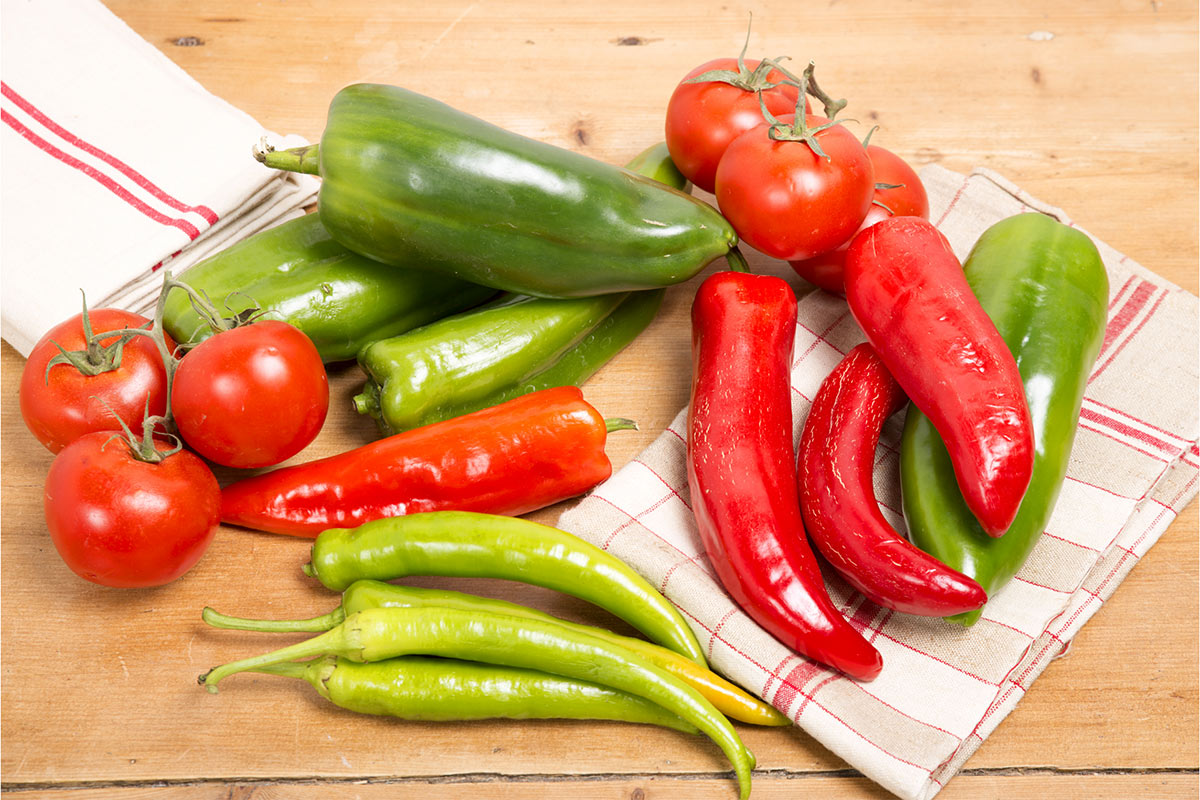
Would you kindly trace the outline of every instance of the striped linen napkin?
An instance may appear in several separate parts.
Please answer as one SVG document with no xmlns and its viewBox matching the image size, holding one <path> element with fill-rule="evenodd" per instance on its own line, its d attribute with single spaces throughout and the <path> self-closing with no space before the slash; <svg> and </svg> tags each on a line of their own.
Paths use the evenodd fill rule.
<svg viewBox="0 0 1200 800">
<path fill-rule="evenodd" d="M 91 307 L 115 306 L 144 312 L 152 306 L 162 280 L 158 270 L 166 264 L 177 274 L 204 257 L 267 226 L 299 214 L 316 197 L 317 179 L 265 169 L 252 158 L 251 149 L 264 135 L 286 147 L 305 143 L 297 137 L 276 137 L 243 112 L 211 94 L 96 0 L 40 0 L 5 4 L 0 59 L 0 161 L 4 174 L 0 204 L 5 230 L 0 245 L 3 287 L 0 311 L 3 338 L 25 356 L 47 328 L 80 311 L 82 289 Z"/>
<path fill-rule="evenodd" d="M 1068 475 L 1052 520 L 1024 569 L 987 605 L 982 620 L 970 629 L 880 609 L 835 577 L 829 580 L 830 596 L 851 622 L 879 649 L 885 662 L 881 676 L 870 684 L 852 681 L 785 648 L 740 611 L 720 587 L 704 553 L 689 506 L 686 472 L 686 408 L 646 450 L 559 519 L 558 524 L 626 560 L 656 585 L 684 612 L 717 668 L 773 704 L 837 755 L 897 796 L 913 800 L 934 796 L 1014 707 L 1051 660 L 1057 656 L 1196 493 L 1200 469 L 1197 358 L 1198 299 L 1097 241 L 1111 280 L 1108 330 L 1087 390 Z M 931 201 L 931 217 L 962 259 L 985 228 L 1017 212 L 1041 211 L 1069 223 L 1064 212 L 1041 203 L 996 174 L 982 169 L 965 176 L 934 165 L 921 171 Z M 842 299 L 818 290 L 800 299 L 792 381 L 796 438 L 821 381 L 863 336 Z M 876 493 L 890 522 L 903 531 L 898 470 L 898 444 L 904 415 L 895 415 L 885 427 L 875 475 Z"/>
</svg>

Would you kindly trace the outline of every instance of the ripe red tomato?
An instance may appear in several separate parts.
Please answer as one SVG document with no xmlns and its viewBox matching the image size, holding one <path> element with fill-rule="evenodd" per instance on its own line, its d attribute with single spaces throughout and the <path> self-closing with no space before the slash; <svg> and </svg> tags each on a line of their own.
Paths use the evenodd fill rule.
<svg viewBox="0 0 1200 800">
<path fill-rule="evenodd" d="M 181 437 L 195 451 L 211 461 L 230 467 L 253 468 L 277 464 L 298 453 L 316 437 L 327 415 L 329 400 L 327 375 L 321 357 L 310 339 L 296 327 L 281 321 L 267 320 L 221 332 L 204 340 L 181 359 L 175 374 L 172 396 L 173 415 Z"/>
<path fill-rule="evenodd" d="M 194 566 L 206 550 L 220 520 L 220 488 L 210 469 L 197 456 L 182 449 L 155 464 L 136 459 L 128 442 L 118 434 L 102 431 L 85 434 L 64 448 L 53 460 L 45 483 L 44 500 L 45 517 L 55 548 L 72 571 L 91 582 L 112 587 L 148 587 L 162 585 L 178 578 Z M 162 452 L 170 449 L 166 442 L 155 441 L 155 448 Z"/>
<path fill-rule="evenodd" d="M 811 259 L 789 262 L 797 274 L 819 287 L 835 293 L 844 293 L 843 277 L 846 251 L 854 237 L 863 230 L 890 216 L 915 216 L 928 219 L 929 209 L 927 193 L 915 171 L 902 159 L 890 151 L 876 145 L 868 145 L 867 152 L 872 164 L 876 184 L 892 185 L 897 188 L 876 188 L 872 204 L 858 231 L 836 248 Z"/>
<path fill-rule="evenodd" d="M 726 148 L 737 136 L 763 123 L 764 118 L 752 77 L 762 62 L 754 60 L 744 62 L 745 69 L 740 72 L 745 78 L 740 85 L 718 80 L 688 84 L 689 79 L 718 69 L 739 75 L 738 59 L 722 58 L 700 65 L 687 74 L 675 89 L 667 104 L 665 134 L 667 147 L 673 162 L 696 187 L 713 193 L 718 164 Z M 797 86 L 789 84 L 766 89 L 761 93 L 762 101 L 773 115 L 778 116 L 795 113 L 800 92 Z M 778 70 L 772 69 L 756 79 L 759 85 L 783 82 L 787 77 Z M 806 97 L 805 112 L 811 110 Z"/>
<path fill-rule="evenodd" d="M 773 140 L 768 134 L 772 126 L 764 123 L 732 141 L 717 167 L 716 197 L 720 210 L 747 244 L 771 257 L 790 261 L 809 258 L 837 247 L 855 232 L 869 209 L 874 191 L 874 177 L 870 159 L 861 142 L 840 123 L 821 130 L 813 135 L 827 157 L 819 156 L 805 141 Z M 829 123 L 825 118 L 809 114 L 805 121 L 810 130 Z M 793 116 L 780 117 L 778 122 L 793 125 Z"/>
<path fill-rule="evenodd" d="M 928 220 L 929 212 L 929 205 L 927 193 L 915 170 L 901 158 L 885 148 L 875 145 L 868 145 L 867 150 L 875 172 L 876 183 L 892 185 L 897 188 L 877 188 L 874 199 L 887 208 L 890 216 L 917 216 Z"/>
<path fill-rule="evenodd" d="M 82 351 L 88 349 L 81 313 L 53 327 L 34 346 L 23 369 L 19 391 L 19 405 L 25 424 L 37 439 L 52 452 L 57 453 L 80 436 L 93 431 L 117 431 L 121 429 L 114 412 L 136 433 L 140 433 L 148 397 L 151 415 L 162 415 L 165 410 L 167 379 L 162 357 L 149 337 L 137 336 L 124 344 L 119 367 L 96 375 L 86 375 L 70 363 L 58 363 L 47 371 L 47 364 L 60 353 L 54 342 L 68 351 Z M 149 321 L 145 317 L 118 309 L 98 309 L 87 312 L 93 333 L 145 326 Z M 99 346 L 110 344 L 119 338 L 115 336 L 99 340 Z M 167 348 L 175 347 L 168 336 Z"/>
</svg>

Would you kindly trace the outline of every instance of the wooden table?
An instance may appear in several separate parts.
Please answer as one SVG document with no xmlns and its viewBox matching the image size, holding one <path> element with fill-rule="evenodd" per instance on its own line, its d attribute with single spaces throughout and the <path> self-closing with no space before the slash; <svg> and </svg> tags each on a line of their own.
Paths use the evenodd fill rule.
<svg viewBox="0 0 1200 800">
<path fill-rule="evenodd" d="M 204 85 L 276 131 L 319 137 L 330 96 L 344 84 L 364 80 L 402 84 L 517 131 L 619 164 L 661 137 L 664 104 L 681 75 L 704 60 L 738 54 L 752 12 L 751 56 L 790 54 L 798 65 L 814 59 L 825 87 L 852 100 L 847 116 L 881 126 L 874 139 L 920 165 L 934 161 L 959 171 L 986 164 L 1072 214 L 1077 222 L 1171 281 L 1197 292 L 1197 19 L 1193 4 L 1163 0 L 1050 3 L 1016 0 L 959 3 L 868 0 L 655 3 L 431 2 L 110 2 L 108 6 Z M 269 677 L 240 677 L 215 697 L 194 685 L 199 671 L 277 642 L 260 635 L 205 630 L 197 616 L 205 603 L 245 615 L 298 616 L 325 610 L 332 602 L 299 573 L 307 542 L 223 528 L 202 563 L 181 581 L 156 591 L 107 591 L 74 578 L 54 554 L 41 515 L 41 485 L 51 458 L 21 426 L 15 390 L 23 360 L 5 343 L 3 350 L 3 782 L 16 797 L 326 798 L 733 797 L 726 766 L 716 749 L 669 732 L 613 724 L 541 723 L 415 724 L 359 717 L 332 710 L 304 686 Z M 1197 513 L 1193 503 L 1023 701 L 942 793 L 944 798 L 1178 798 L 1197 794 Z M 689 366 L 687 315 L 694 282 L 670 290 L 664 313 L 641 338 L 588 385 L 586 394 L 600 409 L 638 417 L 642 431 L 612 438 L 610 453 L 619 466 L 652 440 L 686 401 Z M 889 796 L 798 730 L 740 728 L 759 761 L 755 798 Z M 329 454 L 371 438 L 373 431 L 348 409 L 358 378 L 354 368 L 334 371 L 334 412 L 305 458 Z M 518 586 L 455 583 L 586 621 L 611 622 L 581 603 Z M 759 257 L 753 267 L 788 276 L 787 267 Z M 560 507 L 534 515 L 552 521 Z"/>
</svg>

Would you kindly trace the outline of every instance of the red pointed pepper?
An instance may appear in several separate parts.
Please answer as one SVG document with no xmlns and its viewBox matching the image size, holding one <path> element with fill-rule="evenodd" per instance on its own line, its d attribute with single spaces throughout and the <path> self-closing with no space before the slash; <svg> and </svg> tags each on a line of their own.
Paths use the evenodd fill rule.
<svg viewBox="0 0 1200 800">
<path fill-rule="evenodd" d="M 890 526 L 882 514 L 874 493 L 873 469 L 876 450 L 884 422 L 908 403 L 905 394 L 868 343 L 853 348 L 836 368 L 823 381 L 807 417 L 799 445 L 798 464 L 800 500 L 806 529 L 819 551 L 842 576 L 869 599 L 884 607 L 921 616 L 945 616 L 978 609 L 988 600 L 981 585 L 913 546 Z"/>
<path fill-rule="evenodd" d="M 929 221 L 916 217 L 897 216 L 881 221 L 856 236 L 847 253 L 845 267 L 846 296 L 851 312 L 887 368 L 914 404 L 928 417 L 945 442 L 966 504 L 989 535 L 1001 536 L 1012 523 L 1032 475 L 1034 450 L 1032 425 L 1022 380 L 1012 353 L 968 285 L 961 265 L 946 239 Z"/>
<path fill-rule="evenodd" d="M 779 278 L 723 271 L 708 278 L 699 288 L 693 306 L 693 378 L 688 424 L 688 477 L 692 504 L 704 546 L 722 584 L 744 611 L 784 644 L 806 656 L 864 681 L 876 677 L 883 663 L 879 653 L 840 613 L 828 596 L 817 560 L 806 540 L 799 503 L 794 456 L 790 372 L 796 320 L 796 299 L 789 285 Z"/>
<path fill-rule="evenodd" d="M 573 385 L 534 392 L 484 410 L 406 431 L 333 456 L 279 469 L 232 483 L 222 491 L 222 520 L 243 527 L 313 538 L 326 529 L 353 527 L 383 517 L 447 509 L 517 516 L 584 493 L 611 475 L 612 465 L 604 450 L 608 428 L 630 427 L 627 421 L 606 422 Z"/>
</svg>

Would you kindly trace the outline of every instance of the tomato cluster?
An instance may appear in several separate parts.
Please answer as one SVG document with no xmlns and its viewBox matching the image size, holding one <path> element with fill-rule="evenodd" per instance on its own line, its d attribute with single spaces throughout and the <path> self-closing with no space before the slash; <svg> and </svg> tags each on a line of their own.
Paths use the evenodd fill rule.
<svg viewBox="0 0 1200 800">
<path fill-rule="evenodd" d="M 745 243 L 771 257 L 787 261 L 800 276 L 824 289 L 841 293 L 844 253 L 856 234 L 889 216 L 929 216 L 926 192 L 914 170 L 892 151 L 859 140 L 835 118 L 845 101 L 832 101 L 812 79 L 812 64 L 797 78 L 773 60 L 745 61 L 744 54 L 737 59 L 720 59 L 697 66 L 680 81 L 667 104 L 665 131 L 668 149 L 679 170 L 699 188 L 714 193 L 719 208 Z M 809 94 L 824 103 L 826 116 L 813 115 Z"/>
<path fill-rule="evenodd" d="M 300 330 L 282 321 L 262 320 L 225 328 L 228 322 L 211 317 L 219 330 L 178 359 L 175 344 L 162 331 L 161 316 L 155 320 L 116 309 L 86 310 L 49 330 L 31 351 L 22 375 L 19 406 L 28 429 L 55 455 L 48 474 L 44 494 L 45 516 L 54 546 L 72 571 L 91 582 L 114 587 L 151 587 L 171 582 L 189 570 L 207 550 L 220 519 L 220 486 L 208 462 L 238 468 L 273 466 L 297 454 L 317 436 L 328 412 L 329 392 L 326 371 L 316 347 Z M 190 290 L 167 277 L 163 291 Z"/>
</svg>

